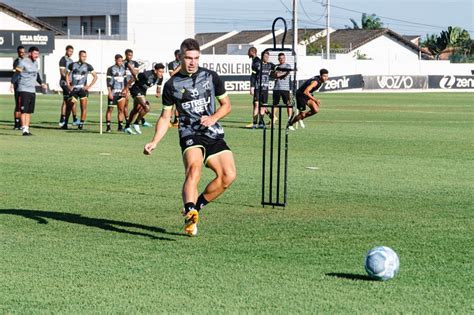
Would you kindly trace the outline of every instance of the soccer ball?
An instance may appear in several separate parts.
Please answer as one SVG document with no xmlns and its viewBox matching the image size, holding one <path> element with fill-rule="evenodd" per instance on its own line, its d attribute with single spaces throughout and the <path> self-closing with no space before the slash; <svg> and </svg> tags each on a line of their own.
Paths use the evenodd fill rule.
<svg viewBox="0 0 474 315">
<path fill-rule="evenodd" d="M 370 250 L 367 255 L 365 259 L 365 268 L 369 276 L 374 279 L 381 280 L 385 281 L 393 278 L 398 273 L 399 269 L 399 260 L 398 256 L 395 251 L 388 247 L 383 246 L 379 246 Z"/>
</svg>

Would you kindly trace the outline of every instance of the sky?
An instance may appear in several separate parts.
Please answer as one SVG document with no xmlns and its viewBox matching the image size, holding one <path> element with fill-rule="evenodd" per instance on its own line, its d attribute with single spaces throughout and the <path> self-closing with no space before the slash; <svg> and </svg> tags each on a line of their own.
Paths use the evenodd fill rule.
<svg viewBox="0 0 474 315">
<path fill-rule="evenodd" d="M 350 17 L 360 23 L 362 12 L 370 14 L 375 13 L 387 27 L 403 35 L 420 35 L 424 38 L 428 34 L 437 34 L 451 26 L 458 26 L 469 31 L 472 39 L 474 36 L 474 0 L 370 0 L 330 0 L 330 26 L 336 29 L 343 28 L 347 25 L 351 26 Z M 270 29 L 274 19 L 280 16 L 286 19 L 289 27 L 291 26 L 291 11 L 293 0 L 196 0 L 196 8 L 195 29 L 196 33 L 207 32 L 219 32 L 237 30 Z M 324 28 L 326 23 L 325 9 L 326 0 L 298 0 L 298 23 L 300 28 Z"/>
</svg>

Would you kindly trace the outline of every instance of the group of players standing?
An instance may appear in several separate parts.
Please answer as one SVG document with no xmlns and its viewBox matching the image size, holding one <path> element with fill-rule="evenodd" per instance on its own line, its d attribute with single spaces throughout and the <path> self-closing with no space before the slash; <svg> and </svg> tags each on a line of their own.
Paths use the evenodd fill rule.
<svg viewBox="0 0 474 315">
<path fill-rule="evenodd" d="M 133 59 L 133 53 L 132 49 L 125 49 L 125 58 L 119 54 L 115 55 L 115 63 L 107 69 L 108 107 L 106 113 L 107 132 L 111 132 L 111 121 L 113 109 L 117 107 L 118 131 L 123 131 L 129 134 L 141 134 L 140 124 L 145 127 L 153 126 L 144 119 L 150 108 L 150 104 L 146 98 L 146 93 L 149 87 L 157 86 L 155 97 L 160 97 L 165 67 L 161 62 L 153 64 L 152 70 L 142 71 L 143 65 Z M 68 129 L 69 119 L 72 113 L 73 119 L 72 124 L 82 130 L 86 121 L 89 91 L 99 78 L 92 65 L 87 62 L 87 52 L 83 50 L 79 51 L 77 62 L 72 59 L 74 51 L 73 46 L 67 45 L 65 51 L 65 55 L 59 60 L 60 82 L 63 93 L 59 125 L 60 129 Z M 39 48 L 31 47 L 26 59 L 24 46 L 19 46 L 17 50 L 18 58 L 14 59 L 13 67 L 15 72 L 11 80 L 11 87 L 15 95 L 15 107 L 14 114 L 15 122 L 14 129 L 23 130 L 23 135 L 32 135 L 29 131 L 29 117 L 34 112 L 36 83 L 43 84 L 39 72 L 39 67 L 36 60 L 39 56 Z M 167 64 L 170 76 L 176 75 L 180 68 L 179 50 L 175 50 L 175 60 Z M 171 124 L 174 128 L 178 126 L 178 113 L 174 111 L 175 115 Z M 133 100 L 133 108 L 129 113 L 128 106 L 130 96 Z M 77 103 L 80 107 L 80 118 L 77 117 Z M 92 81 L 88 83 L 88 74 L 92 75 Z"/>
</svg>

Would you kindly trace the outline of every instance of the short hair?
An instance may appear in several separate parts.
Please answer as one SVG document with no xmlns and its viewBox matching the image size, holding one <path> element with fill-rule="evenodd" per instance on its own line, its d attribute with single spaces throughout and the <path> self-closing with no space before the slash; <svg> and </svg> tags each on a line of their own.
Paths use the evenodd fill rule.
<svg viewBox="0 0 474 315">
<path fill-rule="evenodd" d="M 34 51 L 35 51 L 39 52 L 39 48 L 35 46 L 31 46 L 28 51 L 30 53 Z"/>
<path fill-rule="evenodd" d="M 324 68 L 320 69 L 320 75 L 328 74 L 328 70 Z"/>
<path fill-rule="evenodd" d="M 248 49 L 248 53 L 252 52 L 257 53 L 257 49 L 255 47 L 251 47 Z"/>
<path fill-rule="evenodd" d="M 180 51 L 179 49 L 178 49 L 174 51 L 174 55 L 177 56 L 175 55 L 179 55 Z"/>
<path fill-rule="evenodd" d="M 131 49 L 126 49 L 125 51 L 125 55 L 130 54 L 128 53 L 133 53 L 133 50 Z"/>
<path fill-rule="evenodd" d="M 25 47 L 21 45 L 17 47 L 17 51 L 18 53 L 21 49 L 25 49 Z"/>
<path fill-rule="evenodd" d="M 282 52 L 278 54 L 278 57 L 284 56 L 285 57 L 287 56 Z"/>
<path fill-rule="evenodd" d="M 157 63 L 154 65 L 154 69 L 156 70 L 160 69 L 164 69 L 165 67 L 163 63 Z"/>
<path fill-rule="evenodd" d="M 67 45 L 65 49 L 65 50 L 74 49 L 72 45 Z"/>
<path fill-rule="evenodd" d="M 88 53 L 84 50 L 80 50 L 79 53 L 79 55 L 84 54 L 82 53 L 86 54 Z"/>
<path fill-rule="evenodd" d="M 116 54 L 115 56 L 115 60 L 119 59 L 123 59 L 123 56 L 120 54 Z"/>
<path fill-rule="evenodd" d="M 188 51 L 197 50 L 195 51 L 200 51 L 200 47 L 198 42 L 195 39 L 191 38 L 186 38 L 182 43 L 180 47 L 180 54 L 184 56 L 185 52 Z"/>
</svg>

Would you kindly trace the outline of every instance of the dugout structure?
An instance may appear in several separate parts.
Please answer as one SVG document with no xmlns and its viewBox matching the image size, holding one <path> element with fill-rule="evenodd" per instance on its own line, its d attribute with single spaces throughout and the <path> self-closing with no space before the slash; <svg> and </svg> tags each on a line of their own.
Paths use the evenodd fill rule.
<svg viewBox="0 0 474 315">
<path fill-rule="evenodd" d="M 269 125 L 263 128 L 262 177 L 262 195 L 261 206 L 285 207 L 287 203 L 288 159 L 288 121 L 287 108 L 293 108 L 293 113 L 295 113 L 295 105 L 294 98 L 296 86 L 296 55 L 294 49 L 290 48 L 285 48 L 285 40 L 287 32 L 287 27 L 286 22 L 281 16 L 274 20 L 272 25 L 273 41 L 273 48 L 268 48 L 262 52 L 260 62 L 260 69 L 263 69 L 264 54 L 269 54 L 269 63 L 273 63 L 274 67 L 269 78 L 265 77 L 264 71 L 259 71 L 258 77 L 259 95 L 259 114 L 261 109 L 264 108 L 270 113 L 271 117 L 278 117 L 277 121 L 270 119 Z M 285 73 L 289 79 L 290 93 L 289 104 L 284 104 L 280 98 L 279 104 L 273 104 L 273 100 L 267 97 L 269 101 L 265 102 L 265 93 L 269 93 L 272 89 L 272 81 L 277 73 Z M 284 25 L 284 32 L 282 35 L 281 47 L 277 47 L 275 31 L 275 25 L 280 19 Z M 285 54 L 287 67 L 279 67 L 278 55 L 281 53 Z"/>
</svg>

